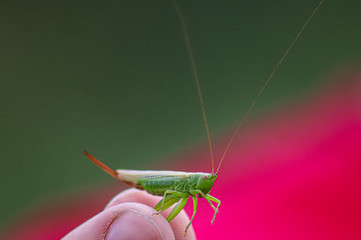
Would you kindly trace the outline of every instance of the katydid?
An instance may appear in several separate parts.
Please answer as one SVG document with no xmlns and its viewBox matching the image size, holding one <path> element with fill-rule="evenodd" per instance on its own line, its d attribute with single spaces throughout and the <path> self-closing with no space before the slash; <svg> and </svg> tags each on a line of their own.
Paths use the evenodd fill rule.
<svg viewBox="0 0 361 240">
<path fill-rule="evenodd" d="M 212 173 L 171 171 L 152 171 L 122 170 L 114 170 L 104 164 L 89 153 L 85 151 L 85 155 L 95 164 L 114 178 L 127 184 L 131 187 L 146 191 L 150 194 L 163 197 L 154 208 L 159 213 L 176 204 L 167 218 L 168 222 L 172 221 L 180 212 L 185 206 L 190 196 L 194 203 L 193 214 L 185 230 L 185 235 L 196 214 L 198 201 L 196 197 L 206 199 L 215 212 L 210 224 L 213 223 L 220 207 L 221 201 L 209 194 L 212 188 L 223 161 L 232 143 L 258 99 L 274 74 L 287 55 L 289 51 L 302 33 L 314 15 L 318 10 L 324 1 L 321 0 L 284 53 L 282 57 L 276 65 L 236 129 L 230 139 L 220 161 L 216 173 L 214 170 L 214 165 L 212 145 L 208 127 L 208 124 L 201 92 L 198 75 L 188 33 L 183 15 L 179 7 L 175 3 L 175 8 L 181 23 L 182 30 L 191 65 L 203 116 L 208 139 L 212 169 Z M 215 207 L 211 202 L 214 202 L 218 205 Z"/>
<path fill-rule="evenodd" d="M 163 198 L 154 208 L 159 212 L 165 210 L 178 202 L 171 212 L 167 219 L 168 223 L 173 220 L 185 206 L 190 195 L 192 197 L 194 205 L 194 210 L 190 221 L 186 228 L 185 235 L 195 215 L 197 208 L 197 200 L 196 195 L 197 195 L 206 199 L 215 211 L 212 221 L 213 223 L 219 208 L 221 201 L 209 195 L 209 193 L 217 176 L 213 173 L 195 173 L 176 171 L 147 171 L 125 170 L 114 170 L 105 165 L 87 152 L 84 152 L 89 159 L 106 172 L 115 178 L 127 184 L 132 187 L 142 190 L 144 190 L 153 195 L 159 196 L 163 196 Z M 218 203 L 216 208 L 212 205 L 211 201 Z"/>
</svg>

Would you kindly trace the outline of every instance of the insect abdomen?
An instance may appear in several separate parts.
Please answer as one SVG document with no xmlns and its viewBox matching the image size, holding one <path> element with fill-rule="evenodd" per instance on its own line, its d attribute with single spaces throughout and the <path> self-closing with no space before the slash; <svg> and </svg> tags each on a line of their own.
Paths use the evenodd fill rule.
<svg viewBox="0 0 361 240">
<path fill-rule="evenodd" d="M 184 188 L 187 184 L 187 179 L 178 177 L 156 177 L 158 178 L 153 178 L 138 180 L 138 184 L 139 184 L 149 193 L 153 195 L 162 196 L 163 196 L 165 191 L 168 190 L 179 190 L 180 186 L 184 189 L 181 190 L 186 190 Z"/>
</svg>

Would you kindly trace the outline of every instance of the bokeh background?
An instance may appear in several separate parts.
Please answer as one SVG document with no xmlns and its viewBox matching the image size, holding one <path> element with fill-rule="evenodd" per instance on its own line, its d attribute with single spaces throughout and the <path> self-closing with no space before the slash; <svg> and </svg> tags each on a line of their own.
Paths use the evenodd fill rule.
<svg viewBox="0 0 361 240">
<path fill-rule="evenodd" d="M 96 186 L 110 180 L 108 176 L 91 164 L 82 153 L 85 149 L 97 156 L 112 167 L 139 169 L 161 169 L 170 164 L 167 160 L 180 153 L 206 144 L 204 125 L 184 43 L 179 22 L 170 1 L 138 1 L 89 1 L 85 2 L 63 1 L 6 1 L 1 4 L 0 22 L 1 36 L 0 72 L 1 175 L 0 225 L 4 228 L 34 206 L 53 198 Z M 235 127 L 248 108 L 266 79 L 299 29 L 317 4 L 318 0 L 292 1 L 179 1 L 184 13 L 189 30 L 197 64 L 212 136 L 216 136 Z M 254 120 L 264 112 L 289 102 L 308 97 L 310 93 L 329 85 L 323 79 L 342 69 L 357 66 L 361 59 L 361 2 L 356 0 L 339 1 L 331 0 L 325 2 L 291 52 L 260 99 L 248 121 Z M 210 165 L 203 170 L 210 171 Z"/>
</svg>

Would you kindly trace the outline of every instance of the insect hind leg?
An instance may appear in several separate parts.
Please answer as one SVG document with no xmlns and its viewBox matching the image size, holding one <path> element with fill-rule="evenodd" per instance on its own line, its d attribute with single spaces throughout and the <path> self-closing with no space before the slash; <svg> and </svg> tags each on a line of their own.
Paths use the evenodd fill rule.
<svg viewBox="0 0 361 240">
<path fill-rule="evenodd" d="M 181 199 L 182 198 L 174 195 L 167 195 L 167 196 L 161 199 L 154 208 L 154 209 L 158 212 L 154 214 L 159 214 L 160 212 L 165 210 L 172 206 L 173 205 Z M 162 204 L 163 202 L 163 206 L 162 208 Z"/>
<path fill-rule="evenodd" d="M 156 215 L 158 214 L 164 210 L 170 207 L 181 198 L 188 198 L 189 196 L 189 194 L 176 191 L 172 190 L 166 190 L 164 193 L 163 198 L 156 206 L 155 208 L 158 212 L 152 215 Z M 177 196 L 178 200 L 176 202 L 175 200 Z M 165 202 L 167 202 L 166 207 L 165 204 L 164 206 Z M 176 196 L 175 197 L 170 197 L 171 196 Z M 170 198 L 167 198 L 168 197 Z"/>
<path fill-rule="evenodd" d="M 167 221 L 169 222 L 173 220 L 180 212 L 185 206 L 188 200 L 188 195 L 187 197 L 183 197 L 172 210 L 168 217 L 167 216 Z"/>
</svg>

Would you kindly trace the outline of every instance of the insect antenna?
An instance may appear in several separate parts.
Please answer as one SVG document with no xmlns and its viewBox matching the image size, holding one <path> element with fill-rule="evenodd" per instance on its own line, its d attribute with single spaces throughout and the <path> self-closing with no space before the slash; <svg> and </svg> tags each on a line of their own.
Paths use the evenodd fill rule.
<svg viewBox="0 0 361 240">
<path fill-rule="evenodd" d="M 189 35 L 184 16 L 179 5 L 174 1 L 173 2 L 173 6 L 175 9 L 179 19 L 181 26 L 183 35 L 187 50 L 192 70 L 193 75 L 195 82 L 202 112 L 203 117 L 208 139 L 209 148 L 212 164 L 212 173 L 214 173 L 214 161 L 212 144 L 208 125 L 207 117 L 205 109 L 201 90 L 198 72 L 197 69 L 193 52 Z"/>
<path fill-rule="evenodd" d="M 218 174 L 220 168 L 231 145 L 232 144 L 235 137 L 236 136 L 243 125 L 249 114 L 253 108 L 253 107 L 268 84 L 281 64 L 288 54 L 290 50 L 303 32 L 304 30 L 307 26 L 310 21 L 318 10 L 322 4 L 324 0 L 321 0 L 315 8 L 296 36 L 290 44 L 277 64 L 267 79 L 265 83 L 254 100 L 246 113 L 242 119 L 240 123 L 236 129 L 233 133 L 231 137 L 223 154 L 217 169 L 216 174 Z"/>
</svg>

